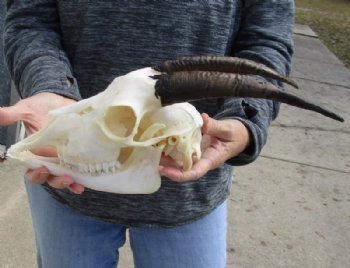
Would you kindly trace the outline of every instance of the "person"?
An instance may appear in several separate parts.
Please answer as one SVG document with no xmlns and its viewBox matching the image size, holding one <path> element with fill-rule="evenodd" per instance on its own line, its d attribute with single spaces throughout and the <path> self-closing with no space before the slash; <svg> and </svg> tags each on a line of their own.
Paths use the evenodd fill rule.
<svg viewBox="0 0 350 268">
<path fill-rule="evenodd" d="M 10 102 L 10 92 L 9 90 L 10 86 L 10 82 L 9 75 L 5 66 L 3 51 L 3 42 L 2 38 L 3 28 L 5 13 L 5 6 L 3 1 L 0 1 L 0 37 L 1 35 L 0 42 L 0 107 L 4 106 L 8 106 Z M 7 143 L 7 128 L 5 127 L 0 126 L 0 161 L 2 157 L 2 145 L 4 149 Z"/>
<path fill-rule="evenodd" d="M 17 1 L 9 0 L 7 4 L 7 16 L 5 26 L 5 50 L 7 63 L 14 82 L 22 98 L 16 105 L 0 109 L 0 121 L 3 126 L 19 120 L 24 121 L 28 135 L 35 132 L 46 122 L 48 111 L 94 95 L 104 90 L 115 77 L 145 66 L 151 66 L 168 59 L 196 55 L 229 55 L 253 60 L 273 68 L 283 74 L 289 74 L 293 47 L 292 35 L 294 14 L 294 4 L 292 0 L 269 1 L 258 0 L 232 1 L 100 1 L 88 0 L 84 1 L 46 0 Z M 135 267 L 176 267 L 207 268 L 226 267 L 227 201 L 231 187 L 233 166 L 249 164 L 257 158 L 266 140 L 269 123 L 277 116 L 279 104 L 266 100 L 246 98 L 228 98 L 192 102 L 203 115 L 203 140 L 209 141 L 203 147 L 203 156 L 188 172 L 171 166 L 164 166 L 160 171 L 162 175 L 162 186 L 157 192 L 147 195 L 124 195 L 93 191 L 76 183 L 68 176 L 54 177 L 43 167 L 26 172 L 26 182 L 36 239 L 38 267 L 114 267 L 118 262 L 118 249 L 125 243 L 125 234 L 128 229 Z M 43 148 L 34 153 L 41 155 L 53 155 L 54 151 Z"/>
</svg>

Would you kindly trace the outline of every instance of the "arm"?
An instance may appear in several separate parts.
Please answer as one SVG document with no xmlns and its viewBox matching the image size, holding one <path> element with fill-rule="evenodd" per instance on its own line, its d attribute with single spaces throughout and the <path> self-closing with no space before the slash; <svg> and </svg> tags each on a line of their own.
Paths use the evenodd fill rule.
<svg viewBox="0 0 350 268">
<path fill-rule="evenodd" d="M 294 1 L 288 0 L 273 1 L 253 0 L 247 0 L 243 8 L 243 12 L 240 29 L 232 48 L 232 55 L 237 57 L 249 59 L 266 65 L 276 70 L 280 73 L 286 75 L 290 74 L 291 63 L 291 59 L 293 52 Z M 234 98 L 224 100 L 222 112 L 215 116 L 216 119 L 223 119 L 227 118 L 236 119 L 242 122 L 249 130 L 251 137 L 251 144 L 244 152 L 226 162 L 232 165 L 243 165 L 255 161 L 267 140 L 267 132 L 271 121 L 276 118 L 279 108 L 279 104 L 273 101 L 258 99 L 250 99 Z M 274 80 L 269 82 L 277 83 Z"/>
<path fill-rule="evenodd" d="M 3 48 L 3 42 L 2 38 L 3 34 L 3 25 L 5 13 L 5 9 L 4 8 L 5 6 L 3 1 L 0 1 L 0 107 L 4 106 L 8 106 L 10 102 L 10 81 L 7 70 L 3 63 L 4 63 L 3 52 L 2 54 Z M 0 145 L 6 145 L 6 135 L 7 129 L 4 127 L 0 127 Z"/>
<path fill-rule="evenodd" d="M 10 73 L 18 91 L 23 100 L 19 101 L 16 105 L 5 108 L 0 108 L 0 125 L 10 125 L 20 120 L 24 122 L 28 134 L 40 130 L 47 119 L 48 112 L 53 109 L 67 105 L 81 98 L 78 89 L 76 82 L 72 74 L 70 63 L 61 46 L 60 37 L 60 30 L 58 22 L 58 15 L 56 9 L 56 1 L 28 0 L 7 0 L 7 14 L 4 32 L 4 46 L 5 54 Z M 76 193 L 80 193 L 85 189 L 66 176 L 58 177 L 51 176 L 43 166 L 42 168 L 27 171 L 26 176 L 31 182 L 41 184 L 45 182 L 56 188 L 67 188 Z M 50 148 L 41 148 L 35 154 L 46 156 L 52 156 L 57 153 Z"/>
<path fill-rule="evenodd" d="M 161 169 L 161 174 L 179 182 L 198 179 L 211 170 L 220 166 L 225 162 L 232 165 L 244 165 L 252 162 L 257 158 L 267 138 L 267 131 L 271 121 L 276 118 L 279 108 L 279 104 L 268 100 L 245 98 L 230 98 L 223 100 L 221 113 L 216 114 L 213 119 L 203 114 L 203 138 L 202 147 L 203 153 L 202 157 L 188 172 L 177 168 L 167 167 Z M 233 42 L 232 56 L 250 59 L 273 68 L 283 74 L 289 74 L 293 47 L 294 2 L 290 0 L 269 1 L 259 0 L 248 0 L 244 2 L 240 28 L 238 34 Z"/>
<path fill-rule="evenodd" d="M 7 0 L 7 15 L 4 28 L 4 48 L 6 60 L 13 80 L 22 98 L 26 98 L 35 94 L 42 92 L 49 92 L 54 93 L 77 100 L 81 99 L 76 81 L 73 77 L 71 65 L 61 46 L 59 20 L 56 8 L 56 1 L 51 0 L 49 1 L 36 0 L 26 1 Z"/>
</svg>

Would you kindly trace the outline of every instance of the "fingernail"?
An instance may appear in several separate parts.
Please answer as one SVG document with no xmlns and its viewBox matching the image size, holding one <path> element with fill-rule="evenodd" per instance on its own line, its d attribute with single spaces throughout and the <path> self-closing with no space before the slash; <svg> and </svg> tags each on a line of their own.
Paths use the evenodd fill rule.
<svg viewBox="0 0 350 268">
<path fill-rule="evenodd" d="M 76 194 L 82 194 L 84 192 L 84 188 L 82 186 L 78 185 L 74 184 L 76 185 L 73 185 L 69 186 L 70 191 L 71 191 Z"/>
<path fill-rule="evenodd" d="M 81 189 L 77 189 L 73 191 L 75 194 L 79 194 L 79 195 L 83 193 L 83 190 Z"/>
</svg>

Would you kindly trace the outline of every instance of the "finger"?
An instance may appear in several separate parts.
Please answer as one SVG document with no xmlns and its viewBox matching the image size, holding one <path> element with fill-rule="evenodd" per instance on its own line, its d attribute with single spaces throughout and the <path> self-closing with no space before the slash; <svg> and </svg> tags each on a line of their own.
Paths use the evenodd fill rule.
<svg viewBox="0 0 350 268">
<path fill-rule="evenodd" d="M 47 183 L 52 187 L 57 189 L 61 189 L 68 188 L 71 184 L 75 183 L 74 182 L 71 177 L 67 176 L 49 176 L 47 180 Z"/>
<path fill-rule="evenodd" d="M 201 159 L 196 162 L 189 170 L 183 170 L 182 168 L 170 167 L 163 167 L 160 171 L 161 175 L 165 176 L 173 180 L 178 182 L 182 182 L 196 180 L 200 178 L 205 175 L 208 171 L 212 169 L 221 162 L 221 155 L 217 153 L 216 149 L 212 148 L 207 148 L 204 152 Z"/>
<path fill-rule="evenodd" d="M 202 137 L 200 147 L 202 152 L 204 152 L 209 146 L 210 148 L 212 137 L 206 134 L 205 133 Z"/>
<path fill-rule="evenodd" d="M 209 115 L 205 113 L 202 113 L 201 116 L 203 121 L 202 132 L 205 134 L 207 131 L 208 125 Z"/>
<path fill-rule="evenodd" d="M 196 180 L 203 176 L 211 169 L 211 165 L 210 161 L 207 160 L 209 159 L 203 159 L 203 158 L 194 164 L 190 170 L 182 170 L 181 168 L 169 167 L 163 167 L 160 171 L 161 176 L 165 176 L 174 181 L 181 182 Z"/>
<path fill-rule="evenodd" d="M 160 166 L 165 167 L 170 167 L 168 166 L 173 167 L 180 168 L 181 166 L 177 161 L 172 158 L 168 156 L 165 156 L 163 153 L 160 160 Z"/>
<path fill-rule="evenodd" d="M 57 157 L 57 152 L 56 148 L 52 147 L 45 147 L 41 148 L 31 149 L 31 152 L 35 154 L 35 155 L 47 157 Z"/>
<path fill-rule="evenodd" d="M 213 138 L 211 146 L 207 148 L 203 153 L 201 159 L 192 166 L 189 170 L 185 171 L 180 168 L 169 167 L 165 167 L 160 170 L 161 175 L 165 176 L 175 181 L 181 182 L 194 180 L 198 179 L 206 174 L 207 172 L 220 166 L 230 157 L 234 148 L 234 143 L 224 143 L 217 139 Z"/>
<path fill-rule="evenodd" d="M 68 176 L 52 176 L 49 172 L 46 167 L 42 167 L 35 169 L 31 169 L 26 172 L 26 178 L 31 182 L 35 184 L 42 184 L 46 182 L 52 187 L 53 187 L 57 189 L 62 189 L 67 188 L 71 191 L 76 194 L 81 194 L 84 190 L 84 186 L 81 185 L 76 183 Z"/>
<path fill-rule="evenodd" d="M 39 167 L 41 168 L 34 169 L 30 169 L 25 173 L 25 177 L 31 182 L 35 184 L 42 184 L 46 182 L 50 174 L 48 170 L 44 167 Z"/>
<path fill-rule="evenodd" d="M 6 107 L 1 107 L 0 110 L 0 125 L 5 126 L 7 126 L 15 123 L 20 120 L 21 120 L 19 110 L 15 104 L 14 106 Z"/>
<path fill-rule="evenodd" d="M 203 123 L 202 131 L 204 135 L 205 134 L 219 138 L 219 139 L 227 141 L 232 140 L 233 135 L 233 131 L 232 126 L 229 122 L 228 120 L 216 120 L 210 117 L 206 114 L 204 113 L 203 115 L 202 113 Z"/>
<path fill-rule="evenodd" d="M 83 193 L 85 189 L 84 186 L 76 183 L 72 183 L 74 184 L 71 184 L 68 188 L 70 191 L 76 194 L 81 194 Z"/>
<path fill-rule="evenodd" d="M 47 181 L 50 186 L 57 189 L 62 189 L 66 188 L 70 190 L 72 192 L 76 194 L 80 194 L 83 193 L 84 189 L 84 186 L 79 184 L 75 183 L 71 177 L 67 176 L 50 176 Z"/>
</svg>

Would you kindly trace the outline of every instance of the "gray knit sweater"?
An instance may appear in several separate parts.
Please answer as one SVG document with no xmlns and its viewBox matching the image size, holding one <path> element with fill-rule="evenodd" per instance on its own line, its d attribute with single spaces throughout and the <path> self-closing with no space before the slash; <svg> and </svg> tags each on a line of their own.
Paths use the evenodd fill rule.
<svg viewBox="0 0 350 268">
<path fill-rule="evenodd" d="M 52 92 L 78 100 L 89 97 L 105 89 L 115 77 L 142 67 L 154 65 L 166 59 L 173 59 L 180 56 L 199 55 L 232 55 L 261 62 L 285 74 L 289 74 L 292 51 L 292 36 L 294 5 L 292 0 L 205 0 L 164 1 L 148 0 L 55 0 L 7 0 L 7 17 L 5 27 L 5 53 L 10 72 L 20 94 L 24 98 L 43 91 Z M 123 195 L 99 192 L 88 189 L 81 195 L 75 195 L 66 190 L 56 190 L 44 184 L 45 189 L 56 199 L 86 215 L 129 226 L 176 226 L 191 222 L 208 214 L 226 199 L 230 191 L 232 176 L 232 166 L 247 164 L 255 160 L 266 140 L 268 127 L 277 114 L 278 104 L 264 100 L 235 98 L 193 102 L 200 112 L 206 112 L 217 119 L 236 118 L 242 121 L 250 130 L 253 140 L 252 146 L 245 152 L 230 160 L 223 166 L 210 172 L 198 181 L 177 183 L 163 177 L 161 189 L 152 195 Z M 67 87 L 67 78 L 74 82 L 71 87 Z"/>
</svg>

